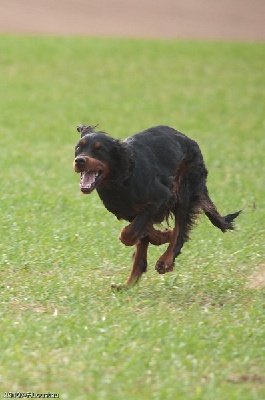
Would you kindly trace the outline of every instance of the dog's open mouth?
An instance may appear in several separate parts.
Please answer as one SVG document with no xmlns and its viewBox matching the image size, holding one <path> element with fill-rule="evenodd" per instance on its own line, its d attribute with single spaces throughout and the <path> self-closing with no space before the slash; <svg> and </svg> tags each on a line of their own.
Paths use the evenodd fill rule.
<svg viewBox="0 0 265 400">
<path fill-rule="evenodd" d="M 99 184 L 102 180 L 104 176 L 103 171 L 93 171 L 85 170 L 87 171 L 81 172 L 81 176 L 80 189 L 84 194 L 88 194 L 92 192 Z"/>
</svg>

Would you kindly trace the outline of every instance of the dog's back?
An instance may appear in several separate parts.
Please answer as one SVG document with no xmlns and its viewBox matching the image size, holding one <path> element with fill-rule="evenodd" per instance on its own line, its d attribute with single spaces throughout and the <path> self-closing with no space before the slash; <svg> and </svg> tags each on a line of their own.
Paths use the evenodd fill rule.
<svg viewBox="0 0 265 400">
<path fill-rule="evenodd" d="M 175 173 L 179 163 L 183 160 L 191 159 L 203 162 L 199 147 L 197 143 L 180 132 L 168 126 L 156 126 L 131 136 L 123 142 L 133 151 L 134 157 L 138 162 L 139 168 L 145 167 L 149 171 L 153 166 L 154 172 L 162 174 L 164 168 L 168 171 L 166 172 Z"/>
</svg>

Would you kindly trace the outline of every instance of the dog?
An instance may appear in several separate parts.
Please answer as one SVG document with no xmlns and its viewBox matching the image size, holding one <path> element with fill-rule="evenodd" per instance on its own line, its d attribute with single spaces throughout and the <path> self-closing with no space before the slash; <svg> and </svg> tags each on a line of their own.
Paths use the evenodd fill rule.
<svg viewBox="0 0 265 400">
<path fill-rule="evenodd" d="M 167 249 L 157 262 L 155 268 L 160 275 L 173 270 L 175 258 L 179 255 L 184 244 L 189 238 L 189 234 L 199 214 L 204 212 L 214 226 L 218 228 L 223 232 L 234 229 L 233 221 L 241 212 L 221 216 L 209 196 L 206 183 L 208 173 L 198 144 L 187 136 L 168 126 L 156 126 L 136 134 L 122 141 L 113 138 L 101 131 L 96 131 L 97 126 L 80 125 L 76 128 L 82 136 L 75 148 L 74 171 L 81 174 L 80 190 L 86 195 L 96 190 L 106 209 L 120 219 L 128 221 L 129 225 L 122 229 L 118 239 L 126 246 L 135 246 L 132 269 L 125 286 L 132 286 L 137 282 L 143 273 L 147 271 L 147 252 L 149 244 L 158 245 L 168 243 Z M 174 219 L 174 228 L 162 230 L 154 228 L 154 224 L 160 224 L 164 221 L 169 222 L 169 217 Z"/>
</svg>

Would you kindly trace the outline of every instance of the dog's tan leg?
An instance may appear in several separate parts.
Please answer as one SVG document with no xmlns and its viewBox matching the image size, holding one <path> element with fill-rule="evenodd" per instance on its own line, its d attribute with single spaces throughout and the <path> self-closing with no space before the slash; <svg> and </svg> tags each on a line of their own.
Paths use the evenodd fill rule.
<svg viewBox="0 0 265 400">
<path fill-rule="evenodd" d="M 138 241 L 136 245 L 136 249 L 135 252 L 133 256 L 133 264 L 131 273 L 126 283 L 127 286 L 131 286 L 135 284 L 139 279 L 144 272 L 146 272 L 147 268 L 147 251 L 149 243 L 149 240 L 147 236 Z"/>
<path fill-rule="evenodd" d="M 131 246 L 135 245 L 139 238 L 137 233 L 132 233 L 132 227 L 133 229 L 134 220 L 132 223 L 123 228 L 121 232 L 120 233 L 119 238 L 122 243 L 127 246 Z"/>
<path fill-rule="evenodd" d="M 166 243 L 170 243 L 173 234 L 173 230 L 169 229 L 162 231 L 158 229 L 155 229 L 152 224 L 148 224 L 148 225 L 144 233 L 145 236 L 146 234 L 149 238 L 149 242 L 154 245 L 161 245 Z M 132 246 L 136 243 L 139 238 L 137 234 L 131 232 L 133 227 L 133 222 L 125 227 L 121 232 L 119 236 L 119 238 L 124 245 L 128 246 Z"/>
<path fill-rule="evenodd" d="M 149 238 L 149 242 L 154 245 L 158 246 L 166 243 L 170 243 L 173 234 L 173 230 L 169 229 L 167 229 L 163 231 L 154 228 L 153 225 L 149 225 L 147 231 L 147 233 Z"/>
<path fill-rule="evenodd" d="M 127 246 L 131 246 L 135 244 L 142 238 L 147 235 L 148 235 L 147 229 L 148 225 L 152 219 L 152 215 L 154 215 L 158 207 L 151 204 L 148 206 L 134 218 L 132 222 L 121 231 L 119 238 L 123 244 L 124 243 Z"/>
<path fill-rule="evenodd" d="M 158 273 L 161 274 L 172 271 L 174 267 L 174 262 L 175 254 L 174 254 L 177 241 L 179 233 L 179 227 L 176 219 L 175 221 L 175 226 L 173 230 L 172 232 L 171 230 L 171 236 L 168 248 L 167 249 L 164 254 L 160 257 L 156 264 L 155 268 Z"/>
</svg>

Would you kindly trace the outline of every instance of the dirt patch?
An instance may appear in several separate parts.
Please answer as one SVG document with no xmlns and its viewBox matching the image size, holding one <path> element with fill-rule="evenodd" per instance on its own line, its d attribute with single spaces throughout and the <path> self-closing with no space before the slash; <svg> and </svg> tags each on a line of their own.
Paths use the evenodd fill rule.
<svg viewBox="0 0 265 400">
<path fill-rule="evenodd" d="M 247 288 L 254 289 L 261 289 L 265 287 L 265 264 L 261 264 L 257 270 L 249 277 L 249 280 L 247 284 Z"/>
<path fill-rule="evenodd" d="M 264 22 L 265 8 L 265 1 L 261 0 L 199 0 L 89 0 L 62 0 L 58 1 L 50 0 L 1 0 L 0 27 L 0 32 L 5 33 L 64 35 L 84 35 L 97 36 L 159 38 L 216 39 L 254 41 L 265 41 L 265 26 Z"/>
<path fill-rule="evenodd" d="M 228 382 L 236 384 L 247 383 L 257 384 L 261 384 L 261 385 L 265 384 L 265 377 L 256 374 L 252 375 L 244 374 L 246 375 L 231 375 L 227 380 Z"/>
</svg>

